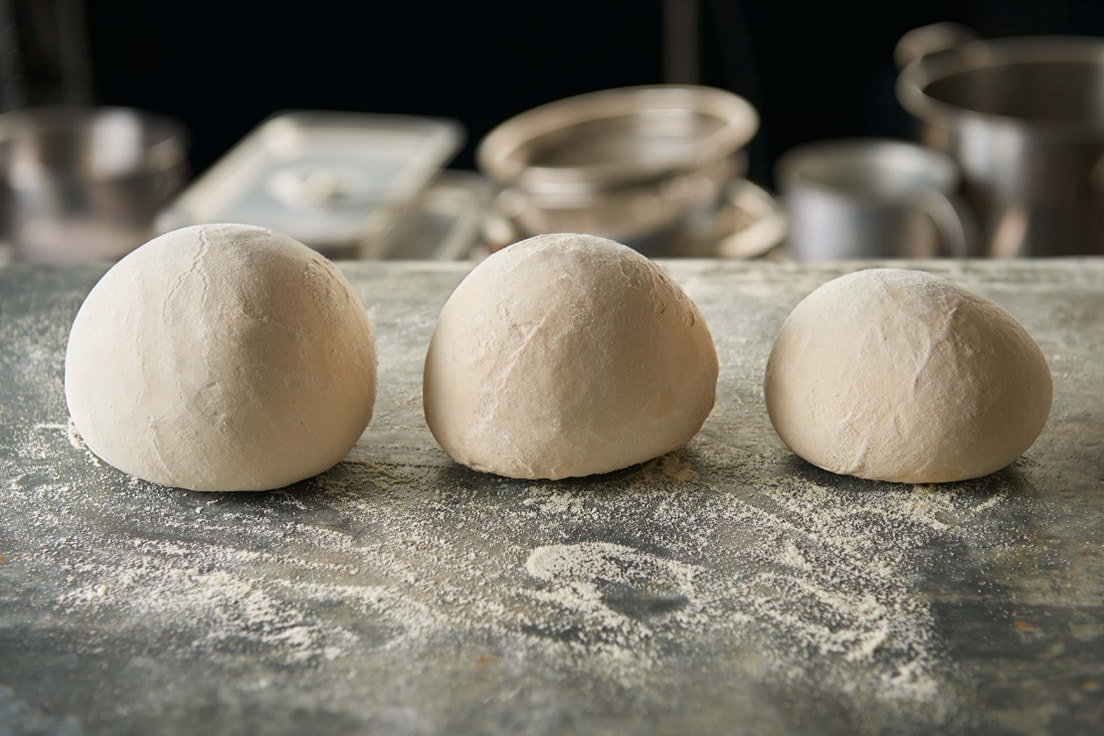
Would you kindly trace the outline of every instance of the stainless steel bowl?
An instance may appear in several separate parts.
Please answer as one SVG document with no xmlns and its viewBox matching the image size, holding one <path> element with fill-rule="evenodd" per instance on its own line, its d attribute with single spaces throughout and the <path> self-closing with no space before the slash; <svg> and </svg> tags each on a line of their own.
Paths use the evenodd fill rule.
<svg viewBox="0 0 1104 736">
<path fill-rule="evenodd" d="M 172 118 L 132 108 L 96 106 L 52 106 L 21 109 L 0 114 L 0 199 L 3 235 L 16 260 L 53 263 L 97 262 L 117 259 L 153 236 L 156 214 L 182 186 L 188 174 L 186 133 L 183 124 Z"/>
<path fill-rule="evenodd" d="M 741 177 L 747 168 L 744 148 L 758 131 L 759 117 L 752 105 L 733 92 L 709 86 L 665 84 L 601 90 L 555 101 L 529 110 L 501 123 L 481 140 L 475 153 L 478 168 L 501 187 L 497 210 L 523 236 L 556 231 L 588 232 L 613 238 L 651 254 L 668 255 L 688 224 L 721 207 L 727 184 Z"/>
</svg>

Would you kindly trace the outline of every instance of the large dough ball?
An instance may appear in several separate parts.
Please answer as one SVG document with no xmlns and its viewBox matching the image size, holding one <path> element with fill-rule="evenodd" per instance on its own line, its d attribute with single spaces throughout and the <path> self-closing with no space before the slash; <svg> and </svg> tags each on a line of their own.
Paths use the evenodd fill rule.
<svg viewBox="0 0 1104 736">
<path fill-rule="evenodd" d="M 65 393 L 74 427 L 92 452 L 125 473 L 159 484 L 196 490 L 262 490 L 280 487 L 324 471 L 340 461 L 355 444 L 371 419 L 376 391 L 376 350 L 369 320 L 354 289 L 326 258 L 307 246 L 268 229 L 234 224 L 190 226 L 157 237 L 115 263 L 90 292 L 73 322 L 65 360 Z"/>
<path fill-rule="evenodd" d="M 436 440 L 453 459 L 472 468 L 510 477 L 555 479 L 609 472 L 651 459 L 684 445 L 698 432 L 713 407 L 719 363 L 708 327 L 694 302 L 658 265 L 628 246 L 594 235 L 561 233 L 534 236 L 497 251 L 475 267 L 453 292 L 441 312 L 426 355 L 423 386 L 425 419 Z"/>
<path fill-rule="evenodd" d="M 1039 346 L 1021 324 L 1004 309 L 942 277 L 913 269 L 865 269 L 829 281 L 803 299 L 784 322 L 771 349 L 765 376 L 765 395 L 768 414 L 779 436 L 799 456 L 822 469 L 863 478 L 910 483 L 939 483 L 979 477 L 1006 467 L 1034 443 L 1048 419 L 1052 400 L 1052 375 Z"/>
</svg>

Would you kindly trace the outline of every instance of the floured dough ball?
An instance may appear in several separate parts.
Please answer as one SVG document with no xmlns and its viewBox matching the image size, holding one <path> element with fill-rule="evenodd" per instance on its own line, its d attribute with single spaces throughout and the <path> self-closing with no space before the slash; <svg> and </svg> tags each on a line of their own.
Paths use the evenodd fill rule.
<svg viewBox="0 0 1104 736">
<path fill-rule="evenodd" d="M 65 393 L 74 428 L 93 454 L 128 474 L 162 485 L 197 490 L 262 490 L 278 488 L 322 472 L 340 461 L 357 441 L 371 419 L 376 393 L 376 350 L 369 320 L 354 289 L 327 259 L 304 244 L 271 230 L 234 223 L 185 227 L 154 238 L 113 265 L 89 293 L 73 322 L 65 360 Z"/>
<path fill-rule="evenodd" d="M 799 303 L 782 325 L 771 350 L 765 374 L 765 395 L 768 414 L 780 438 L 801 458 L 831 472 L 870 479 L 910 483 L 941 483 L 983 476 L 1009 465 L 1034 443 L 1047 421 L 1052 403 L 1052 378 L 1046 359 L 1030 333 L 1002 307 L 957 285 L 947 278 L 909 269 L 876 269 L 860 270 L 825 283 Z"/>
<path fill-rule="evenodd" d="M 680 447 L 697 433 L 713 407 L 719 364 L 710 332 L 695 303 L 658 265 L 630 247 L 600 236 L 558 233 L 534 236 L 499 250 L 477 265 L 454 291 L 442 309 L 426 355 L 423 385 L 425 419 L 437 442 L 456 461 L 475 469 L 510 477 L 556 479 L 609 472 L 643 462 Z"/>
</svg>

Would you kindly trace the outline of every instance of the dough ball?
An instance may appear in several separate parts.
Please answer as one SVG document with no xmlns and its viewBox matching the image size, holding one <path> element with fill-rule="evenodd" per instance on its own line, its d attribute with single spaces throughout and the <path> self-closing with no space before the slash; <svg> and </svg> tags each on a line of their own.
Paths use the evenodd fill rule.
<svg viewBox="0 0 1104 736">
<path fill-rule="evenodd" d="M 89 293 L 72 324 L 65 360 L 65 391 L 72 422 L 91 452 L 130 475 L 163 485 L 196 490 L 263 490 L 281 487 L 322 472 L 340 461 L 357 441 L 371 419 L 376 394 L 376 350 L 369 320 L 354 289 L 326 258 L 300 242 L 267 229 L 235 224 L 190 226 L 158 236 L 115 263 Z"/>
<path fill-rule="evenodd" d="M 780 438 L 801 458 L 831 472 L 877 480 L 910 483 L 940 483 L 983 476 L 1007 466 L 1032 445 L 1048 420 L 1052 399 L 1052 377 L 1038 344 L 1018 321 L 994 302 L 969 292 L 948 279 L 920 271 L 892 268 L 861 270 L 827 282 L 802 300 L 786 319 L 772 347 L 765 373 L 765 395 L 768 414 Z"/>
<path fill-rule="evenodd" d="M 643 462 L 680 447 L 697 433 L 713 407 L 719 365 L 711 335 L 697 306 L 658 265 L 630 247 L 600 236 L 558 233 L 534 236 L 493 253 L 470 272 L 444 305 L 431 338 L 424 367 L 423 396 L 426 422 L 440 446 L 456 461 L 475 469 L 510 477 L 556 479 L 609 472 Z"/>
</svg>

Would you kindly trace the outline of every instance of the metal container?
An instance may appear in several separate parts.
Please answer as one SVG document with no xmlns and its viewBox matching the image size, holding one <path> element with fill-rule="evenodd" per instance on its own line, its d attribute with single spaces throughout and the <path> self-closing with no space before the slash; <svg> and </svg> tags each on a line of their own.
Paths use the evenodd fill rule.
<svg viewBox="0 0 1104 736">
<path fill-rule="evenodd" d="M 747 165 L 743 149 L 758 131 L 759 115 L 745 99 L 729 91 L 701 85 L 662 84 L 601 90 L 551 102 L 524 112 L 501 123 L 483 138 L 476 149 L 476 162 L 481 171 L 503 188 L 497 206 L 500 216 L 508 220 L 521 236 L 554 231 L 586 232 L 611 237 L 651 255 L 677 255 L 680 239 L 703 218 L 714 215 L 724 204 L 726 186 L 743 175 Z"/>
<path fill-rule="evenodd" d="M 1104 253 L 1104 61 L 1104 39 L 1072 36 L 1033 36 L 970 40 L 961 26 L 939 24 L 910 31 L 897 43 L 899 71 L 896 90 L 900 104 L 920 122 L 918 137 L 927 145 L 950 154 L 962 168 L 964 194 L 979 223 L 981 238 L 977 256 L 1053 256 Z M 941 37 L 948 45 L 940 49 Z"/>
<path fill-rule="evenodd" d="M 910 141 L 876 138 L 846 138 L 822 140 L 793 147 L 779 157 L 774 171 L 790 221 L 787 251 L 792 258 L 801 261 L 855 259 L 963 257 L 969 254 L 974 236 L 973 218 L 958 197 L 960 178 L 958 167 L 948 155 Z"/>
<path fill-rule="evenodd" d="M 0 162 L 3 235 L 15 260 L 44 263 L 74 263 L 116 260 L 153 236 L 156 214 L 184 184 L 188 175 L 186 130 L 179 120 L 133 108 L 65 105 L 21 109 L 0 114 Z"/>
<path fill-rule="evenodd" d="M 780 198 L 758 185 L 745 179 L 735 179 L 724 186 L 721 200 L 715 206 L 703 209 L 694 216 L 687 216 L 671 231 L 651 234 L 642 247 L 639 241 L 629 241 L 650 255 L 666 257 L 707 258 L 757 258 L 780 253 L 789 232 L 790 218 Z M 508 189 L 492 202 L 483 224 L 483 245 L 487 255 L 533 233 L 519 228 L 516 217 L 508 216 L 516 201 L 509 199 L 515 192 Z M 580 231 L 565 224 L 559 231 Z"/>
<path fill-rule="evenodd" d="M 376 258 L 386 255 L 387 235 L 397 219 L 410 209 L 460 146 L 466 133 L 459 122 L 446 118 L 337 111 L 293 110 L 270 115 L 175 198 L 158 217 L 158 229 L 165 231 L 192 224 L 231 222 L 258 225 L 282 232 L 334 258 Z"/>
</svg>

